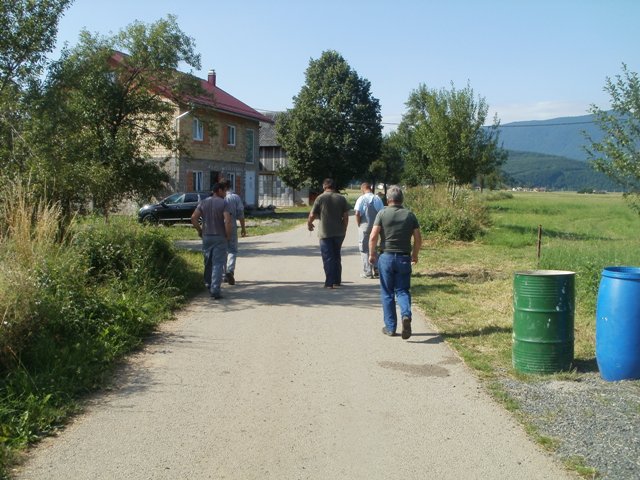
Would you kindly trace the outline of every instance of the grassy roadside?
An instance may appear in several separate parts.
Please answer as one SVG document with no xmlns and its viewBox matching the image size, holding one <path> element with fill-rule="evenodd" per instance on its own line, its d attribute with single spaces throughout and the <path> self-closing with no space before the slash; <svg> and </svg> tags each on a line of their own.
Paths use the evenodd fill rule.
<svg viewBox="0 0 640 480">
<path fill-rule="evenodd" d="M 584 373 L 595 370 L 595 308 L 598 287 L 602 268 L 611 265 L 640 265 L 640 238 L 637 234 L 640 219 L 628 209 L 620 195 L 583 195 L 568 193 L 514 193 L 513 197 L 489 202 L 493 226 L 485 236 L 472 243 L 434 241 L 427 236 L 412 282 L 414 300 L 445 339 L 478 374 L 485 383 L 489 392 L 520 420 L 529 434 L 544 448 L 554 451 L 558 442 L 540 434 L 535 426 L 520 413 L 517 402 L 506 393 L 498 379 L 511 376 L 526 381 L 543 381 L 551 379 L 579 380 Z M 546 376 L 517 374 L 512 367 L 512 297 L 514 272 L 537 269 L 576 271 L 575 351 L 574 370 Z M 573 458 L 566 466 L 589 479 L 597 473 L 579 458 Z M 537 231 L 540 224 L 542 228 L 541 258 L 537 258 Z"/>
<path fill-rule="evenodd" d="M 595 351 L 595 303 L 601 269 L 608 265 L 640 265 L 640 239 L 637 234 L 640 220 L 626 207 L 620 195 L 582 195 L 566 193 L 519 193 L 510 198 L 489 202 L 494 226 L 480 241 L 469 243 L 431 241 L 427 236 L 413 283 L 413 292 L 416 301 L 443 335 L 475 369 L 487 377 L 511 370 L 512 285 L 514 273 L 523 270 L 547 269 L 576 271 L 575 358 L 579 370 L 593 364 Z M 537 226 L 542 225 L 541 259 L 537 258 Z"/>
</svg>

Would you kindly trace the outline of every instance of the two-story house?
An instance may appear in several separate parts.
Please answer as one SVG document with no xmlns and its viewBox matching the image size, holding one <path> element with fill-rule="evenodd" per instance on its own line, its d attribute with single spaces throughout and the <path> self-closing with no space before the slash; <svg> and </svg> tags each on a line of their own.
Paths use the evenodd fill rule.
<svg viewBox="0 0 640 480">
<path fill-rule="evenodd" d="M 204 95 L 185 98 L 183 103 L 176 105 L 175 120 L 176 134 L 182 137 L 187 147 L 185 152 L 170 157 L 168 167 L 172 180 L 172 186 L 175 191 L 208 191 L 221 175 L 231 182 L 235 190 L 243 199 L 246 205 L 253 206 L 257 205 L 258 142 L 260 122 L 273 123 L 271 119 L 263 115 L 217 86 L 215 70 L 210 70 L 207 80 L 200 80 Z M 163 154 L 166 158 L 166 152 L 157 152 Z"/>
<path fill-rule="evenodd" d="M 286 184 L 279 176 L 277 172 L 279 168 L 287 164 L 287 153 L 276 140 L 275 121 L 279 112 L 265 112 L 265 116 L 269 118 L 271 122 L 261 122 L 259 134 L 259 161 L 258 194 L 258 204 L 264 206 L 272 205 L 277 206 L 290 206 L 309 203 L 309 196 L 308 187 L 301 190 L 295 190 Z"/>
</svg>

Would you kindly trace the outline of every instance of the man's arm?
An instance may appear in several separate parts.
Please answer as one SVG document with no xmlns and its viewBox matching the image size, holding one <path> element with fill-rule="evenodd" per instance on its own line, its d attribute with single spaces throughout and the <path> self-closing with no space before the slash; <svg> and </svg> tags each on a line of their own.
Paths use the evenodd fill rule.
<svg viewBox="0 0 640 480">
<path fill-rule="evenodd" d="M 232 228 L 234 228 L 231 215 L 228 211 L 224 211 L 223 213 L 225 229 L 225 234 L 228 242 L 231 238 L 232 232 Z"/>
<path fill-rule="evenodd" d="M 420 230 L 419 228 L 415 228 L 413 232 L 413 241 L 412 256 L 411 254 L 413 264 L 418 264 L 418 254 L 420 250 L 422 242 Z"/>
<path fill-rule="evenodd" d="M 202 237 L 202 229 L 199 222 L 202 216 L 202 213 L 200 209 L 196 208 L 191 217 L 191 221 L 192 225 L 193 225 L 198 233 L 199 237 Z"/>
<path fill-rule="evenodd" d="M 241 229 L 241 236 L 244 237 L 246 236 L 246 231 L 244 213 L 244 205 L 240 197 L 238 195 L 237 213 L 237 217 L 240 223 Z"/>
<path fill-rule="evenodd" d="M 313 231 L 315 227 L 314 227 L 313 223 L 316 218 L 312 210 L 309 214 L 308 219 L 307 226 L 309 231 Z"/>
<path fill-rule="evenodd" d="M 376 250 L 378 242 L 378 238 L 380 233 L 381 227 L 378 225 L 374 225 L 370 234 L 369 243 L 369 264 L 375 264 L 377 255 Z"/>
<path fill-rule="evenodd" d="M 343 213 L 342 220 L 342 222 L 346 233 L 346 231 L 348 226 L 349 216 L 349 212 L 347 209 L 347 211 Z"/>
<path fill-rule="evenodd" d="M 354 206 L 355 218 L 356 224 L 359 228 L 362 220 L 361 216 L 360 207 L 362 200 L 362 196 L 360 196 L 356 201 L 355 205 Z"/>
</svg>

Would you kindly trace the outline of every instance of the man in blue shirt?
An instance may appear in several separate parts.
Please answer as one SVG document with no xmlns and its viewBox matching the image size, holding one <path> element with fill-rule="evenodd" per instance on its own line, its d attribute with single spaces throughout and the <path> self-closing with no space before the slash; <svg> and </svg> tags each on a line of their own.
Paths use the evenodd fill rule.
<svg viewBox="0 0 640 480">
<path fill-rule="evenodd" d="M 371 231 L 373 227 L 375 218 L 378 212 L 384 208 L 384 204 L 380 198 L 372 192 L 371 185 L 367 182 L 362 182 L 361 187 L 362 195 L 357 199 L 354 207 L 356 224 L 358 225 L 359 235 L 358 239 L 362 262 L 363 271 L 360 275 L 361 278 L 375 278 L 374 274 L 377 269 L 376 265 L 371 264 L 369 258 L 369 240 Z"/>
<path fill-rule="evenodd" d="M 229 283 L 229 285 L 235 285 L 235 279 L 234 275 L 238 250 L 238 240 L 237 223 L 240 222 L 242 238 L 246 236 L 246 232 L 244 212 L 244 206 L 241 198 L 238 194 L 234 193 L 232 186 L 229 180 L 223 182 L 226 192 L 224 201 L 228 204 L 231 216 L 231 236 L 228 243 L 226 265 L 226 272 L 224 277 L 224 281 Z"/>
</svg>

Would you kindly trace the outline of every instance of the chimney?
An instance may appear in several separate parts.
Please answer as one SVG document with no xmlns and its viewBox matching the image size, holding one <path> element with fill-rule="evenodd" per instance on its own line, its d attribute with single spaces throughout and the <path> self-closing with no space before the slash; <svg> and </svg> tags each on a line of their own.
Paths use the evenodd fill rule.
<svg viewBox="0 0 640 480">
<path fill-rule="evenodd" d="M 210 69 L 208 73 L 208 83 L 214 86 L 216 85 L 216 73 L 214 69 Z"/>
</svg>

